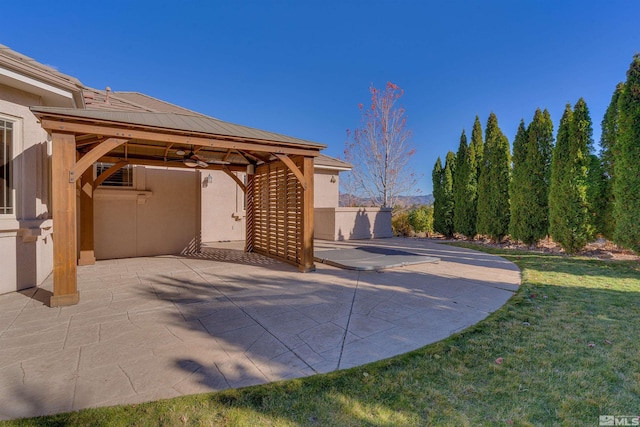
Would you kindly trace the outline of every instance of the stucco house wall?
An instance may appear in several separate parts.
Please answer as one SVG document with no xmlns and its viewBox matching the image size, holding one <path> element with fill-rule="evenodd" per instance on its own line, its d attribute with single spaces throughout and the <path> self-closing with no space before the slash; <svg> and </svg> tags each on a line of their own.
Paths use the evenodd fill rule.
<svg viewBox="0 0 640 427">
<path fill-rule="evenodd" d="M 339 207 L 339 172 L 335 171 L 320 169 L 316 169 L 314 176 L 314 208 Z"/>
<path fill-rule="evenodd" d="M 314 217 L 315 237 L 318 239 L 336 241 L 393 237 L 393 233 L 391 225 L 391 220 L 392 208 L 360 207 L 336 207 L 334 208 L 316 208 Z"/>
<path fill-rule="evenodd" d="M 246 221 L 245 194 L 232 178 L 221 171 L 214 171 L 200 170 L 199 173 L 201 189 L 201 236 L 203 242 L 226 241 L 239 241 L 245 239 Z M 246 173 L 235 172 L 241 181 L 245 182 Z M 207 182 L 209 174 L 211 178 L 211 183 Z"/>
<path fill-rule="evenodd" d="M 0 119 L 13 122 L 14 133 L 13 162 L 14 213 L 10 215 L 0 215 L 0 287 L 0 293 L 24 289 L 38 285 L 48 276 L 52 267 L 51 221 L 49 217 L 49 190 L 48 179 L 50 148 L 46 132 L 42 129 L 29 109 L 29 105 L 44 105 L 40 96 L 0 84 Z"/>
<path fill-rule="evenodd" d="M 134 188 L 119 188 L 99 187 L 94 194 L 94 234 L 96 259 L 107 259 L 179 253 L 195 245 L 199 232 L 199 215 L 200 209 L 199 198 L 200 186 L 198 171 L 136 166 L 134 170 Z"/>
<path fill-rule="evenodd" d="M 29 109 L 29 106 L 82 107 L 81 84 L 78 80 L 39 63 L 0 44 L 0 119 L 13 123 L 13 135 L 11 155 L 13 210 L 10 214 L 0 213 L 0 294 L 36 286 L 43 282 L 53 269 L 53 245 L 52 241 L 53 223 L 50 217 L 50 169 L 51 146 L 48 136 Z"/>
</svg>

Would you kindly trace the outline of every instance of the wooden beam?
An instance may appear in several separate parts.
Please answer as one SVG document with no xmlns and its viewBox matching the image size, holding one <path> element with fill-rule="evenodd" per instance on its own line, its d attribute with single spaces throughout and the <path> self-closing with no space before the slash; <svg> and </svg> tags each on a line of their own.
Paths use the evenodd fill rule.
<svg viewBox="0 0 640 427">
<path fill-rule="evenodd" d="M 126 161 L 119 161 L 100 174 L 95 180 L 93 184 L 94 189 L 100 185 L 108 178 L 116 172 L 130 163 Z M 94 172 L 90 169 L 87 169 L 92 171 L 92 177 Z M 83 177 L 84 180 L 84 174 Z"/>
<path fill-rule="evenodd" d="M 276 153 L 273 154 L 284 163 L 294 174 L 302 186 L 304 190 L 307 190 L 307 181 L 304 174 L 300 170 L 295 164 L 288 156 Z"/>
<path fill-rule="evenodd" d="M 82 157 L 80 159 L 71 170 L 69 176 L 70 182 L 74 182 L 79 179 L 81 175 L 101 157 L 121 145 L 127 142 L 127 139 L 109 138 L 98 145 Z M 75 148 L 75 138 L 74 140 L 74 150 Z"/>
<path fill-rule="evenodd" d="M 221 168 L 228 176 L 232 178 L 245 194 L 246 194 L 246 188 L 243 182 L 231 171 L 226 167 Z"/>
<path fill-rule="evenodd" d="M 84 148 L 88 146 L 95 145 L 103 141 L 105 138 L 100 135 L 95 135 L 89 134 L 91 135 L 84 135 L 80 136 L 76 135 L 76 148 Z"/>
<path fill-rule="evenodd" d="M 120 127 L 103 126 L 96 124 L 73 123 L 43 118 L 40 123 L 44 129 L 50 132 L 62 132 L 86 134 L 90 133 L 124 139 L 134 139 L 199 146 L 239 150 L 243 150 L 307 156 L 313 157 L 318 156 L 322 147 L 299 145 L 294 146 L 284 143 L 256 139 L 217 135 L 210 137 L 181 135 L 156 131 L 131 129 Z"/>
<path fill-rule="evenodd" d="M 257 162 L 262 161 L 259 159 L 255 156 L 249 153 L 242 151 L 237 151 L 238 155 L 240 156 L 255 166 L 257 165 Z"/>
<path fill-rule="evenodd" d="M 166 146 L 166 148 L 164 154 L 164 159 L 166 160 L 168 153 L 171 148 L 174 144 L 175 143 L 168 143 Z"/>
<path fill-rule="evenodd" d="M 315 270 L 314 257 L 314 161 L 313 157 L 304 157 L 302 167 L 302 172 L 308 185 L 303 192 L 302 203 L 302 244 L 301 263 L 298 269 L 303 272 L 307 272 Z"/>
<path fill-rule="evenodd" d="M 232 151 L 232 149 L 228 149 L 225 155 L 222 160 L 226 162 L 228 159 Z"/>
<path fill-rule="evenodd" d="M 78 265 L 91 265 L 95 264 L 94 239 L 94 203 L 93 194 L 95 186 L 94 179 L 94 172 L 91 166 L 82 175 L 80 191 L 80 251 L 78 261 Z"/>
<path fill-rule="evenodd" d="M 157 150 L 159 153 L 163 153 L 163 155 L 166 150 L 166 146 L 164 145 L 152 144 L 136 141 L 132 141 L 130 140 L 125 144 L 125 148 L 128 147 L 128 149 L 135 148 L 144 148 Z M 158 154 L 158 158 L 162 155 Z M 182 158 L 182 155 L 177 157 Z M 176 144 L 172 144 L 170 145 L 174 145 Z"/>
<path fill-rule="evenodd" d="M 52 215 L 54 227 L 53 236 L 53 294 L 50 300 L 50 306 L 58 306 L 73 305 L 79 303 L 79 293 L 77 289 L 77 240 L 76 195 L 76 183 L 69 181 L 69 175 L 75 164 L 76 152 L 75 138 L 73 135 L 53 132 L 52 137 Z"/>
<path fill-rule="evenodd" d="M 268 163 L 271 161 L 270 156 L 270 153 L 266 153 L 269 154 L 268 156 L 264 156 L 259 154 L 246 152 L 247 151 L 242 151 L 241 153 L 256 160 L 257 161 L 261 161 L 264 163 Z"/>
</svg>

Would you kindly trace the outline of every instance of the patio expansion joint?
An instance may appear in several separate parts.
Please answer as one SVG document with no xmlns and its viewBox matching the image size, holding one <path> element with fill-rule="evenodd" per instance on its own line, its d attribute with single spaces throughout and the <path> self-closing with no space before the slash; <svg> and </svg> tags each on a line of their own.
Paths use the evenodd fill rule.
<svg viewBox="0 0 640 427">
<path fill-rule="evenodd" d="M 72 406 L 72 408 L 76 401 L 76 396 L 78 384 L 78 382 L 80 378 L 80 364 L 82 353 L 82 347 L 78 347 L 78 357 L 74 374 L 73 375 L 73 390 L 71 402 Z"/>
<path fill-rule="evenodd" d="M 231 388 L 231 385 L 229 381 L 222 370 L 220 368 L 216 362 L 214 362 L 214 366 L 215 366 L 217 370 L 220 374 L 229 388 Z M 195 371 L 197 372 L 198 371 L 201 369 L 199 369 Z M 195 373 L 195 372 L 193 373 L 194 375 Z"/>
<path fill-rule="evenodd" d="M 130 386 L 134 392 L 135 393 L 137 394 L 138 393 L 134 386 L 134 385 L 128 373 L 123 369 L 121 365 L 118 365 L 118 367 L 123 373 L 127 379 L 129 383 Z"/>
<path fill-rule="evenodd" d="M 133 326 L 138 329 L 143 329 L 143 328 L 133 322 L 133 321 L 130 316 L 131 312 L 127 310 L 126 313 L 127 321 Z"/>
<path fill-rule="evenodd" d="M 165 325 L 164 328 L 173 336 L 181 342 L 183 343 L 186 342 L 174 333 Z M 202 323 L 199 320 L 198 318 L 199 323 Z M 203 326 L 204 328 L 204 325 Z M 206 328 L 205 329 L 206 331 Z"/>
<path fill-rule="evenodd" d="M 20 364 L 20 368 L 22 373 L 22 384 L 24 385 L 26 382 L 26 372 L 24 368 L 22 361 Z"/>
<path fill-rule="evenodd" d="M 63 349 L 66 348 L 67 341 L 69 336 L 71 321 L 71 317 L 67 322 L 67 327 L 64 340 L 62 347 Z"/>
<path fill-rule="evenodd" d="M 1 332 L 0 333 L 0 338 L 8 331 L 9 331 L 16 321 L 24 311 L 31 300 L 31 297 L 29 297 L 23 306 L 18 313 L 13 319 L 9 325 Z M 59 314 L 60 310 L 58 307 L 58 312 L 56 318 Z"/>
<path fill-rule="evenodd" d="M 340 353 L 337 365 L 337 369 L 340 369 L 341 364 L 346 340 L 349 330 L 350 322 L 352 314 L 359 285 L 360 272 L 358 272 L 356 279 L 356 284 L 354 288 L 352 299 L 346 324 L 340 348 Z"/>
</svg>

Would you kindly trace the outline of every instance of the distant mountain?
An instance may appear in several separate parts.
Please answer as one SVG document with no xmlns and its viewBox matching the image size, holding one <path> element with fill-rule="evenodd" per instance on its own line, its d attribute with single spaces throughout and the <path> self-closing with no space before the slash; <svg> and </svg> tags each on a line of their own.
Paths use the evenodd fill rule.
<svg viewBox="0 0 640 427">
<path fill-rule="evenodd" d="M 427 195 L 411 196 L 401 196 L 398 200 L 398 204 L 404 207 L 412 206 L 417 205 L 432 205 L 434 201 L 434 198 L 432 194 Z"/>
<path fill-rule="evenodd" d="M 399 196 L 397 205 L 404 207 L 408 207 L 416 205 L 432 205 L 434 200 L 432 193 L 427 195 L 411 196 Z M 367 207 L 373 205 L 369 199 L 346 194 L 339 194 L 339 206 L 363 206 Z"/>
</svg>

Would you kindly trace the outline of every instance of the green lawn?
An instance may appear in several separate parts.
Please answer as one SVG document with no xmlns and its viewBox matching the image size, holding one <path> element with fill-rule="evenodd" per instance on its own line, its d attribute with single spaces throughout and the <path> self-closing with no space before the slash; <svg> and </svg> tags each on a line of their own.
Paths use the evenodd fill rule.
<svg viewBox="0 0 640 427">
<path fill-rule="evenodd" d="M 523 272 L 523 284 L 518 292 L 505 306 L 477 325 L 445 340 L 401 356 L 353 369 L 296 380 L 136 405 L 85 410 L 73 413 L 8 422 L 2 426 L 33 425 L 243 425 L 382 426 L 425 425 L 598 425 L 598 415 L 640 415 L 640 264 L 636 262 L 616 262 L 500 250 L 482 249 L 501 255 L 517 264 Z"/>
</svg>

